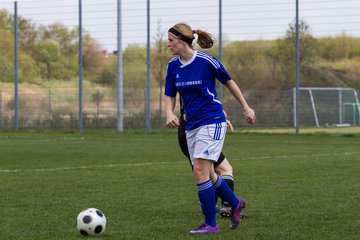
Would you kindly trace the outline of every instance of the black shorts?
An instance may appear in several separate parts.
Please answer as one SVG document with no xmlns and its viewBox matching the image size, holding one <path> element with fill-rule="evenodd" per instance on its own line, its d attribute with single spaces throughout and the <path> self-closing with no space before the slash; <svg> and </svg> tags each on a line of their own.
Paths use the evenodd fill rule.
<svg viewBox="0 0 360 240">
<path fill-rule="evenodd" d="M 180 124 L 178 128 L 178 143 L 182 152 L 188 159 L 191 166 L 192 166 L 187 144 L 185 129 L 185 121 L 180 118 Z M 225 155 L 221 152 L 217 162 L 214 162 L 214 166 L 215 168 L 220 165 L 225 158 Z"/>
</svg>

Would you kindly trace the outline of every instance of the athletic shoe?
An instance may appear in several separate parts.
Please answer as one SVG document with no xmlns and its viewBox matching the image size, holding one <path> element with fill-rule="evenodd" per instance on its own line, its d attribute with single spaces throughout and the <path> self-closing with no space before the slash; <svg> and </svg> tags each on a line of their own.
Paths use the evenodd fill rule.
<svg viewBox="0 0 360 240">
<path fill-rule="evenodd" d="M 229 206 L 222 205 L 219 211 L 220 215 L 220 216 L 225 218 L 227 217 L 231 217 L 231 207 Z"/>
<path fill-rule="evenodd" d="M 216 213 L 220 213 L 220 209 L 221 209 L 217 204 L 216 206 Z"/>
<path fill-rule="evenodd" d="M 237 228 L 238 224 L 239 225 L 241 218 L 241 210 L 245 208 L 246 204 L 245 200 L 239 197 L 238 198 L 239 202 L 237 207 L 236 208 L 231 210 L 232 217 L 231 215 L 231 217 L 230 228 L 233 229 Z"/>
<path fill-rule="evenodd" d="M 224 208 L 220 208 L 220 212 L 219 213 L 221 217 L 226 218 L 230 218 L 231 216 L 231 207 L 222 207 Z M 248 215 L 244 213 L 241 213 L 241 219 L 249 218 L 248 217 Z"/>
<path fill-rule="evenodd" d="M 190 229 L 189 234 L 193 235 L 208 234 L 217 234 L 219 233 L 219 229 L 217 224 L 215 227 L 213 227 L 207 224 L 204 224 L 199 227 L 193 230 L 191 230 Z"/>
<path fill-rule="evenodd" d="M 249 218 L 248 217 L 248 215 L 244 213 L 241 213 L 241 219 Z"/>
</svg>

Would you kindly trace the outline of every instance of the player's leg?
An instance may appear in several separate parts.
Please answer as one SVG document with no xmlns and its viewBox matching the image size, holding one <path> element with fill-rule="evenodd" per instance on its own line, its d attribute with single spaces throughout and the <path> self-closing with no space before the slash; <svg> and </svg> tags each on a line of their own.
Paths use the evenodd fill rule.
<svg viewBox="0 0 360 240">
<path fill-rule="evenodd" d="M 209 177 L 210 175 L 210 170 L 213 169 L 213 165 L 212 161 L 204 159 L 198 158 L 194 158 L 194 175 L 196 183 L 197 183 L 198 195 L 201 206 L 202 212 L 205 218 L 205 223 L 199 227 L 190 231 L 189 234 L 206 234 L 217 233 L 219 232 L 217 223 L 216 222 L 215 196 L 215 191 L 212 182 Z"/>
<path fill-rule="evenodd" d="M 193 165 L 192 165 L 188 147 L 187 142 L 185 128 L 185 121 L 181 119 L 180 120 L 180 124 L 178 128 L 178 143 L 180 148 L 182 152 L 189 161 L 191 167 L 193 170 Z"/>
<path fill-rule="evenodd" d="M 224 178 L 224 179 L 231 189 L 234 191 L 234 181 L 232 177 L 232 168 L 230 164 L 223 153 L 221 152 L 217 162 L 214 163 L 216 173 Z M 188 159 L 191 167 L 193 168 L 190 157 L 186 138 L 185 127 L 185 121 L 180 119 L 180 124 L 178 128 L 178 143 L 180 148 L 183 153 Z M 222 200 L 221 206 L 219 210 L 222 217 L 230 217 L 231 213 L 231 209 L 229 205 Z M 215 195 L 215 203 L 217 203 L 217 195 Z"/>
<path fill-rule="evenodd" d="M 189 149 L 189 153 L 194 167 L 193 171 L 196 183 L 197 183 L 198 195 L 203 215 L 205 219 L 204 224 L 197 228 L 190 231 L 189 234 L 205 234 L 218 233 L 219 231 L 216 221 L 215 194 L 214 186 L 210 178 L 210 172 L 213 171 L 213 162 L 218 159 L 223 143 L 223 140 L 215 140 L 208 134 L 208 126 L 203 126 L 194 130 L 186 131 L 187 144 Z M 219 150 L 214 151 L 214 144 Z"/>
<path fill-rule="evenodd" d="M 245 209 L 246 202 L 242 198 L 235 196 L 234 192 L 233 192 L 222 178 L 216 174 L 214 170 L 212 171 L 211 172 L 210 179 L 214 185 L 215 193 L 222 199 L 229 203 L 231 207 L 231 216 L 230 229 L 234 229 L 239 225 L 241 217 L 241 212 L 244 207 Z"/>
<path fill-rule="evenodd" d="M 225 155 L 221 152 L 217 161 L 215 163 L 214 161 L 214 166 L 215 172 L 219 175 L 220 175 L 222 174 L 218 172 L 218 168 L 220 171 L 219 166 L 221 165 L 225 158 Z M 218 196 L 216 194 L 215 196 L 215 200 L 217 212 L 219 212 L 221 207 L 222 206 L 218 207 L 217 204 L 218 200 Z"/>
<path fill-rule="evenodd" d="M 217 174 L 221 176 L 233 192 L 234 192 L 235 181 L 233 177 L 233 169 L 231 165 L 222 152 L 217 163 L 214 163 L 215 171 Z M 219 212 L 222 217 L 231 217 L 231 207 L 228 202 L 224 202 L 222 199 L 222 204 L 220 208 L 219 207 Z M 249 217 L 245 214 L 241 213 L 241 218 L 245 218 Z M 220 165 L 219 163 L 220 160 Z"/>
<path fill-rule="evenodd" d="M 219 165 L 218 164 L 216 168 L 215 166 L 215 172 L 222 177 L 225 182 L 226 182 L 230 189 L 234 192 L 234 186 L 233 169 L 228 160 L 227 160 L 224 155 L 224 158 Z M 229 203 L 223 200 L 221 202 L 221 206 L 219 210 L 220 215 L 223 217 L 231 217 L 231 207 Z"/>
</svg>

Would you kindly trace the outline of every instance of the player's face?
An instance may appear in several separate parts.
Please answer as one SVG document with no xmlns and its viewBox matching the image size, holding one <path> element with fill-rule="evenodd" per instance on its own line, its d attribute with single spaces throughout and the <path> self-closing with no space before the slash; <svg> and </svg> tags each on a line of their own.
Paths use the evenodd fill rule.
<svg viewBox="0 0 360 240">
<path fill-rule="evenodd" d="M 179 55 L 182 51 L 184 48 L 184 43 L 178 39 L 173 36 L 172 34 L 168 33 L 168 47 L 170 51 L 171 51 L 173 55 Z"/>
</svg>

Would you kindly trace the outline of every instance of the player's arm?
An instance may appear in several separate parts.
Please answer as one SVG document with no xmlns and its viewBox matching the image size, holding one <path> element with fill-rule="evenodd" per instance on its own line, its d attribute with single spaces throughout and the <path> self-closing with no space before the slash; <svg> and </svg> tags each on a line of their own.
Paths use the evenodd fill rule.
<svg viewBox="0 0 360 240">
<path fill-rule="evenodd" d="M 179 120 L 173 112 L 175 108 L 176 100 L 176 98 L 175 97 L 165 96 L 165 109 L 167 121 L 166 119 L 166 125 L 171 128 L 174 128 L 179 126 Z"/>
<path fill-rule="evenodd" d="M 231 93 L 240 104 L 242 108 L 243 112 L 243 114 L 245 118 L 249 124 L 254 124 L 256 121 L 255 113 L 254 110 L 249 107 L 240 89 L 237 85 L 234 80 L 227 80 L 225 84 Z"/>
</svg>

